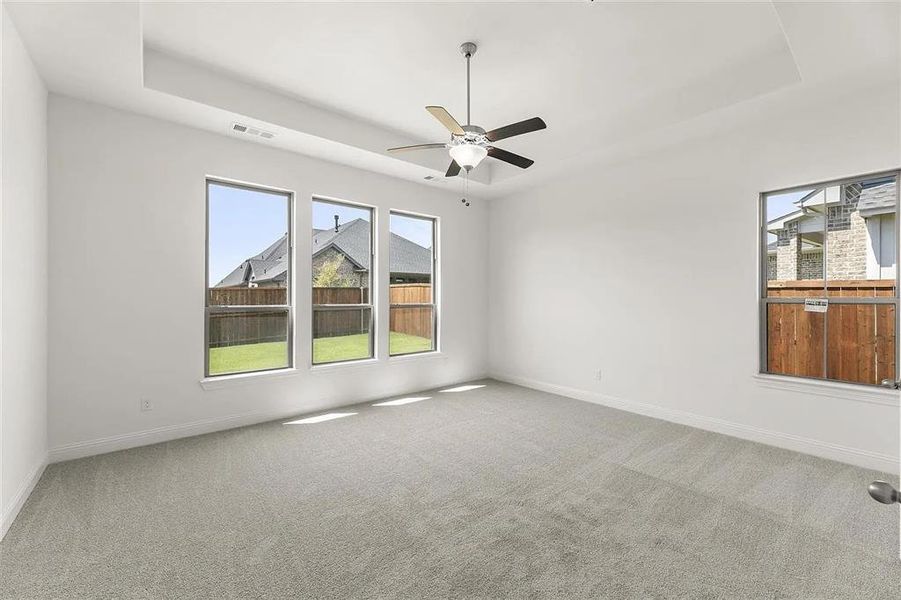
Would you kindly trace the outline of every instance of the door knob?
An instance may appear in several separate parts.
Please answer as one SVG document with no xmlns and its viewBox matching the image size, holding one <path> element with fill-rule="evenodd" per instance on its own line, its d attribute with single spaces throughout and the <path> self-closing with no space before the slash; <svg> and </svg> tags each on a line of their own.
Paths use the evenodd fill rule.
<svg viewBox="0 0 901 600">
<path fill-rule="evenodd" d="M 871 497 L 877 501 L 884 504 L 892 504 L 897 502 L 901 503 L 901 494 L 888 482 L 878 480 L 871 483 L 868 487 L 868 491 Z"/>
</svg>

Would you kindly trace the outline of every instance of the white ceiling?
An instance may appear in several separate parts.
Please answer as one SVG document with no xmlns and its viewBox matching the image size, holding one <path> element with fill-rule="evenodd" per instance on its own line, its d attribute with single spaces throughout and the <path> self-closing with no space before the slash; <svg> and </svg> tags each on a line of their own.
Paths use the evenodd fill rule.
<svg viewBox="0 0 901 600">
<path fill-rule="evenodd" d="M 740 107 L 752 100 L 763 110 L 778 103 L 781 95 L 796 95 L 850 79 L 872 81 L 898 78 L 899 10 L 897 4 L 781 3 L 406 3 L 254 4 L 240 3 L 48 4 L 6 3 L 49 88 L 57 92 L 225 133 L 232 120 L 245 120 L 276 132 L 276 139 L 265 143 L 417 181 L 427 174 L 438 175 L 448 162 L 444 154 L 387 156 L 383 148 L 406 143 L 444 141 L 448 134 L 423 108 L 427 103 L 445 105 L 461 122 L 465 120 L 465 70 L 457 46 L 468 39 L 480 44 L 472 63 L 472 121 L 488 129 L 534 116 L 544 117 L 549 129 L 498 143 L 502 147 L 537 160 L 526 172 L 495 161 L 478 167 L 481 196 L 497 196 L 562 175 L 574 168 L 675 142 L 725 120 L 749 113 Z M 202 89 L 191 81 L 207 81 Z"/>
</svg>

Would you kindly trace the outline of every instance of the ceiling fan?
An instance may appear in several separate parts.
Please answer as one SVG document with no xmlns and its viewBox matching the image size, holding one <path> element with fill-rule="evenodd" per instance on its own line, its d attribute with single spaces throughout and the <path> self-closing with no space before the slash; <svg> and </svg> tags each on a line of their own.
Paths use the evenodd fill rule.
<svg viewBox="0 0 901 600">
<path fill-rule="evenodd" d="M 451 132 L 451 140 L 447 143 L 433 143 L 389 148 L 387 152 L 397 152 L 428 149 L 448 149 L 451 159 L 451 163 L 446 173 L 446 177 L 454 177 L 463 169 L 468 172 L 475 167 L 487 156 L 500 160 L 524 169 L 530 167 L 535 161 L 491 145 L 496 141 L 547 128 L 545 122 L 540 118 L 536 117 L 487 131 L 479 126 L 471 124 L 470 117 L 470 61 L 477 49 L 476 43 L 468 42 L 461 45 L 460 50 L 466 60 L 467 88 L 467 116 L 466 125 L 462 125 L 442 106 L 427 106 L 426 110 Z"/>
</svg>

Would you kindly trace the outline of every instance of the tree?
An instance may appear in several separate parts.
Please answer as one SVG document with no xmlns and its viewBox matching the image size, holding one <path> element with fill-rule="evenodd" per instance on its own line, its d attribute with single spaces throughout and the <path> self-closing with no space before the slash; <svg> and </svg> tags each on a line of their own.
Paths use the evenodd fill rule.
<svg viewBox="0 0 901 600">
<path fill-rule="evenodd" d="M 345 260 L 344 255 L 338 254 L 334 258 L 325 261 L 314 274 L 313 281 L 313 287 L 356 287 L 351 278 L 341 274 L 341 267 Z"/>
</svg>

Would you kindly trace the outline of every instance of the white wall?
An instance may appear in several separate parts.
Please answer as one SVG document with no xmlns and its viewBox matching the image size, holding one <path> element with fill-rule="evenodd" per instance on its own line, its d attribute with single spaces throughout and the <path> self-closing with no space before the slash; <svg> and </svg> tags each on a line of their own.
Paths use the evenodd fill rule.
<svg viewBox="0 0 901 600">
<path fill-rule="evenodd" d="M 419 185 L 52 94 L 49 107 L 50 151 L 50 440 L 52 460 L 83 455 L 291 414 L 301 413 L 484 376 L 487 363 L 486 337 L 487 211 L 480 201 L 465 209 L 456 194 Z M 382 347 L 378 364 L 310 371 L 310 287 L 309 249 L 311 225 L 310 198 L 315 194 L 367 203 L 379 207 L 379 255 L 386 257 L 388 208 L 396 208 L 436 215 L 441 218 L 441 345 L 443 357 L 386 361 L 387 348 Z M 251 384 L 204 390 L 199 383 L 203 373 L 204 339 L 203 326 L 206 174 L 294 190 L 297 200 L 295 219 L 297 301 L 296 336 L 297 373 L 287 377 L 255 379 Z M 378 316 L 381 339 L 387 339 L 387 305 L 383 302 Z M 140 412 L 139 399 L 151 398 L 155 410 Z M 387 279 L 387 261 L 380 261 L 382 281 Z"/>
<path fill-rule="evenodd" d="M 2 190 L 0 194 L 2 275 L 0 289 L 0 447 L 0 538 L 6 532 L 40 475 L 47 457 L 47 166 L 47 91 L 6 12 L 2 6 L 2 137 Z"/>
<path fill-rule="evenodd" d="M 874 89 L 855 89 L 853 95 L 806 98 L 804 109 L 764 119 L 714 138 L 692 142 L 637 160 L 573 176 L 490 204 L 490 372 L 501 378 L 631 410 L 854 463 L 897 471 L 899 437 L 898 394 L 887 392 L 859 393 L 798 386 L 788 391 L 765 386 L 754 376 L 758 366 L 757 218 L 758 192 L 899 166 L 899 101 L 897 83 Z"/>
</svg>

